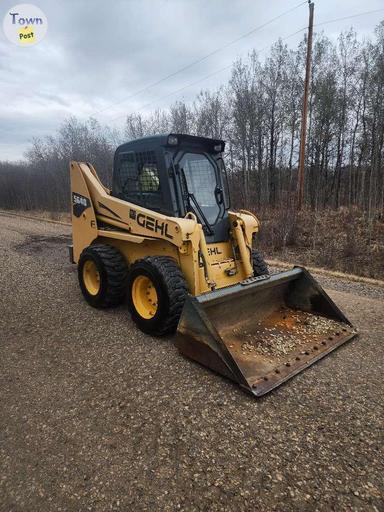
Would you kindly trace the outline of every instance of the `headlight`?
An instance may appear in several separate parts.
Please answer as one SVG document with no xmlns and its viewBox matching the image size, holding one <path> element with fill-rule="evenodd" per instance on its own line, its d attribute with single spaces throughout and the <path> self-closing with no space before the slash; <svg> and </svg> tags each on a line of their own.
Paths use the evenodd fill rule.
<svg viewBox="0 0 384 512">
<path fill-rule="evenodd" d="M 169 135 L 168 138 L 168 145 L 170 145 L 174 146 L 178 145 L 178 140 L 177 136 L 173 135 Z"/>
</svg>

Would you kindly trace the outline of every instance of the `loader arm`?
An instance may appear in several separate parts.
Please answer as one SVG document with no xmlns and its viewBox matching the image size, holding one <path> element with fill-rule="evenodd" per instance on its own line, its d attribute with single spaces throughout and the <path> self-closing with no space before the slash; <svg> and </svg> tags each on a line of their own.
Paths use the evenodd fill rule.
<svg viewBox="0 0 384 512">
<path fill-rule="evenodd" d="M 135 245 L 157 241 L 162 244 L 161 249 L 177 260 L 187 279 L 190 291 L 194 296 L 209 290 L 234 284 L 253 275 L 250 254 L 252 242 L 252 234 L 258 230 L 259 223 L 255 216 L 248 212 L 229 212 L 231 230 L 228 242 L 214 245 L 225 255 L 220 261 L 216 261 L 215 251 L 207 245 L 202 227 L 192 213 L 183 218 L 170 217 L 112 196 L 109 191 L 101 182 L 93 166 L 88 163 L 72 161 L 70 165 L 72 200 L 73 260 L 76 264 L 83 250 L 98 239 L 108 239 L 109 243 L 125 249 L 124 242 Z M 130 263 L 128 251 L 132 255 L 140 254 L 140 249 L 136 249 L 127 251 L 127 259 Z M 233 255 L 233 247 L 238 247 L 239 256 L 237 260 Z M 233 267 L 236 271 L 236 275 L 231 276 L 228 272 Z"/>
<path fill-rule="evenodd" d="M 81 188 L 93 209 L 97 224 L 113 226 L 121 230 L 138 237 L 157 239 L 163 239 L 178 247 L 185 241 L 191 240 L 197 223 L 194 219 L 178 219 L 165 216 L 161 214 L 119 199 L 110 195 L 108 189 L 102 185 L 93 167 L 89 164 L 81 162 L 71 162 L 71 179 L 72 195 L 80 193 L 77 191 Z M 84 221 L 88 220 L 91 230 L 95 228 L 85 208 L 82 214 Z"/>
</svg>

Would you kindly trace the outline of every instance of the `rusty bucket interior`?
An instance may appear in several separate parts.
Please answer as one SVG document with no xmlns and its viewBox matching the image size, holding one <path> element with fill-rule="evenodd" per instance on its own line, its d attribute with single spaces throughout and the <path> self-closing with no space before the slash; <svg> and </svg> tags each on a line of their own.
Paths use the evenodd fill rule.
<svg viewBox="0 0 384 512">
<path fill-rule="evenodd" d="M 356 332 L 350 322 L 320 286 L 304 268 L 296 267 L 294 269 L 269 276 L 249 279 L 239 284 L 196 297 L 189 297 L 185 304 L 176 335 L 176 345 L 183 354 L 196 361 L 233 380 L 255 396 L 261 396 L 279 385 L 315 362 L 354 336 Z"/>
</svg>

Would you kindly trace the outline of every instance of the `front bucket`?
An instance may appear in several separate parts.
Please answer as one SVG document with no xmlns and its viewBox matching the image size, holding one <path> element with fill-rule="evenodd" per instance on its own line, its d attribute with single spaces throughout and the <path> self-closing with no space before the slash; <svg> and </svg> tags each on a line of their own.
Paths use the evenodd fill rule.
<svg viewBox="0 0 384 512">
<path fill-rule="evenodd" d="M 217 290 L 197 297 L 190 296 L 186 301 L 179 324 L 176 339 L 176 345 L 183 354 L 192 359 L 235 381 L 255 396 L 261 396 L 284 382 L 356 335 L 352 325 L 321 287 L 304 268 L 297 267 L 289 271 L 247 280 L 234 286 Z"/>
</svg>

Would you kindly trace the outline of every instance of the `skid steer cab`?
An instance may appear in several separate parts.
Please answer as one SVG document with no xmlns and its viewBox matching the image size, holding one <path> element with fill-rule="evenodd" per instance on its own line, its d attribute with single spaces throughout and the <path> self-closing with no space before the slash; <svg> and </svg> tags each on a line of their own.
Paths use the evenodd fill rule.
<svg viewBox="0 0 384 512">
<path fill-rule="evenodd" d="M 70 247 L 70 260 L 78 265 L 78 277 L 81 290 L 88 303 L 95 308 L 113 307 L 126 301 L 134 321 L 142 331 L 157 336 L 177 332 L 176 343 L 182 353 L 235 381 L 255 395 L 262 395 L 355 335 L 352 326 L 328 296 L 303 268 L 271 276 L 263 258 L 253 245 L 255 235 L 259 229 L 259 221 L 254 214 L 245 210 L 231 210 L 226 170 L 223 159 L 224 141 L 182 134 L 168 134 L 148 137 L 126 143 L 117 148 L 114 157 L 112 191 L 102 184 L 92 164 L 71 161 L 72 225 L 73 243 Z M 306 326 L 301 337 L 299 325 Z M 317 327 L 308 327 L 317 319 Z"/>
</svg>

